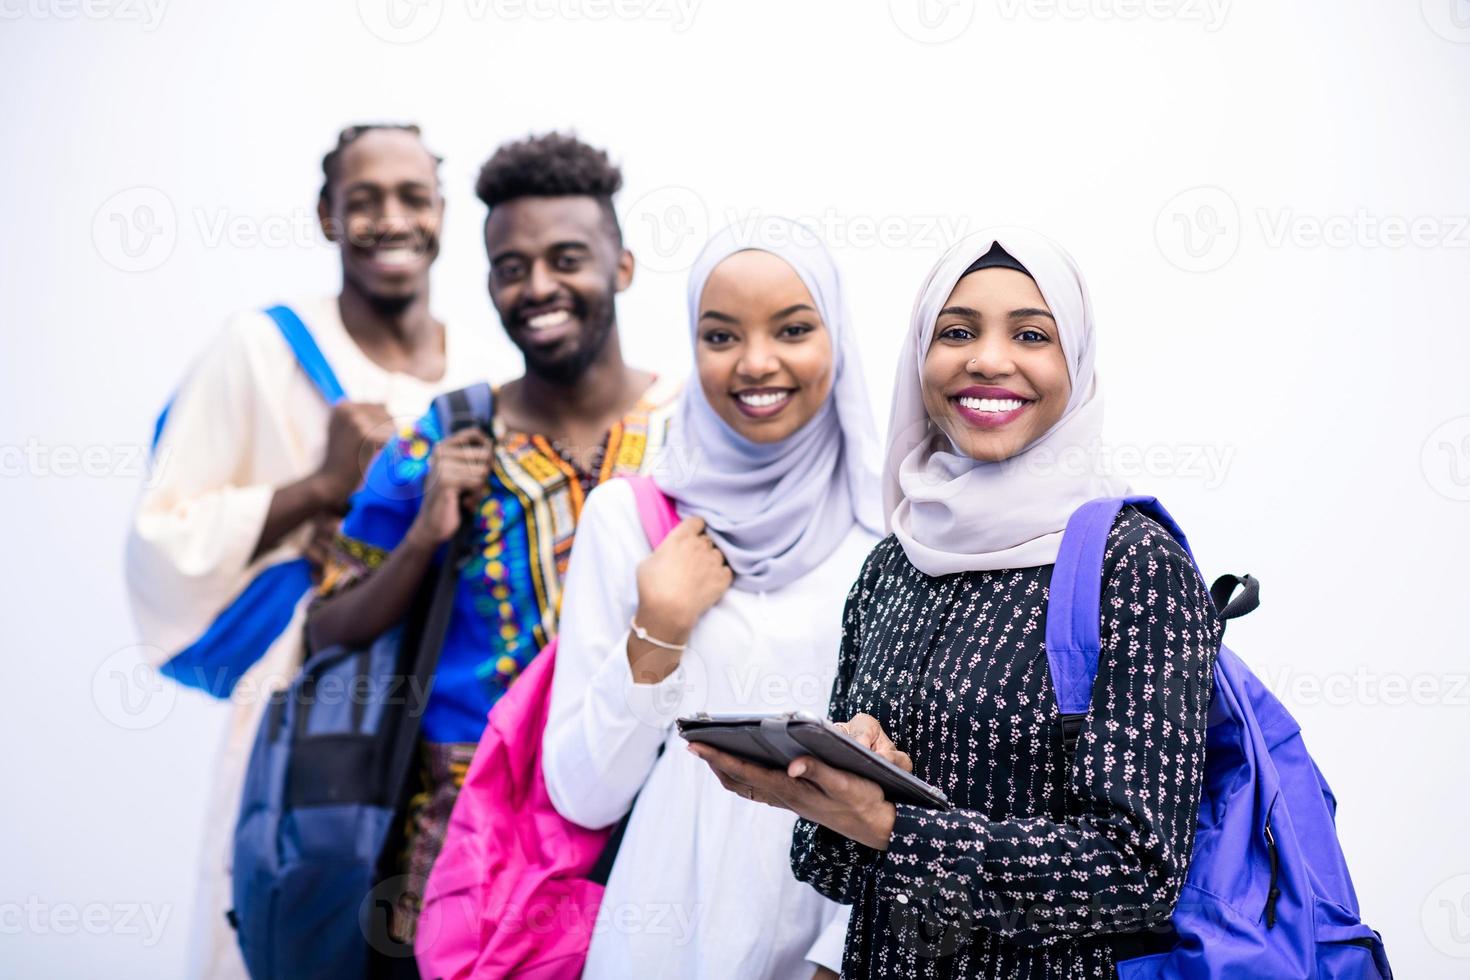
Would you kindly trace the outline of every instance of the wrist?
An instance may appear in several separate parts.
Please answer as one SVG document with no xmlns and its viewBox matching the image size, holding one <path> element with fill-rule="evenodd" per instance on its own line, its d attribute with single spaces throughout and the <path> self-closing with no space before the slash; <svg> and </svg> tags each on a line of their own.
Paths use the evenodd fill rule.
<svg viewBox="0 0 1470 980">
<path fill-rule="evenodd" d="M 693 623 L 686 622 L 685 618 L 662 609 L 655 605 L 651 606 L 640 602 L 632 620 L 650 636 L 664 643 L 679 646 L 686 646 L 693 631 Z"/>
<path fill-rule="evenodd" d="M 414 520 L 398 547 L 411 553 L 416 552 L 427 554 L 432 554 L 444 542 L 433 534 L 432 530 L 423 520 L 423 510 Z"/>
<path fill-rule="evenodd" d="M 318 471 L 306 479 L 311 498 L 318 512 L 342 513 L 346 510 L 353 488 L 345 485 L 328 471 Z"/>
<path fill-rule="evenodd" d="M 886 800 L 882 800 L 871 809 L 866 822 L 867 840 L 860 842 L 875 850 L 882 851 L 888 850 L 896 820 L 896 805 Z"/>
</svg>

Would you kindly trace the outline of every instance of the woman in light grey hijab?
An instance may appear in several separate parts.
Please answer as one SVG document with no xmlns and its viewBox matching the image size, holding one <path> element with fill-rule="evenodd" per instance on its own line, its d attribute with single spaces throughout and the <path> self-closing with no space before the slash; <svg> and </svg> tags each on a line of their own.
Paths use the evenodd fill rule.
<svg viewBox="0 0 1470 980">
<path fill-rule="evenodd" d="M 1102 435 L 1103 404 L 1095 371 L 1096 350 L 1093 315 L 1086 285 L 1071 255 L 1046 237 L 1024 228 L 999 228 L 976 233 L 957 244 L 935 266 L 921 288 L 896 380 L 884 481 L 884 502 L 891 528 L 912 563 L 927 575 L 1052 564 L 1068 518 L 1079 505 L 1094 498 L 1126 494 L 1127 488 L 1093 464 Z M 1030 277 L 1049 310 L 1047 326 L 1055 331 L 1056 364 L 1066 369 L 1055 377 L 1067 390 L 1049 401 L 1038 385 L 1021 382 L 1025 395 L 1035 394 L 1021 410 L 1022 430 L 1010 435 L 1012 452 L 997 458 L 974 445 L 955 444 L 972 430 L 961 422 L 948 422 L 956 413 L 924 396 L 925 366 L 956 282 L 983 268 L 1004 269 Z M 1018 428 L 996 411 L 991 413 L 1002 425 L 990 431 L 991 454 L 1008 443 L 998 430 Z"/>
<path fill-rule="evenodd" d="M 1045 237 L 1018 229 L 994 229 L 963 239 L 940 260 L 921 289 L 902 349 L 884 483 L 893 534 L 873 550 L 850 594 L 829 714 L 866 745 L 943 791 L 954 806 L 944 811 L 889 801 L 877 783 L 811 758 L 797 759 L 783 772 L 756 766 L 699 744 L 691 747 L 734 794 L 799 813 L 791 855 L 795 876 L 852 909 L 842 974 L 845 978 L 1111 977 L 1131 949 L 1124 934 L 1165 930 L 1188 868 L 1201 789 L 1213 663 L 1222 625 L 1191 558 L 1171 535 L 1141 511 L 1125 506 L 1109 531 L 1102 567 L 1098 661 L 1088 714 L 1068 740 L 1049 673 L 1046 643 L 1049 585 L 1062 534 L 1074 509 L 1091 498 L 1124 493 L 1097 463 L 1101 424 L 1093 321 L 1085 283 L 1069 255 Z"/>
<path fill-rule="evenodd" d="M 718 313 L 701 310 L 702 295 L 713 271 L 737 252 L 758 251 L 781 259 L 804 285 L 828 334 L 832 348 L 830 394 L 797 430 L 746 423 L 757 418 L 733 392 L 691 383 L 685 389 L 666 447 L 677 458 L 698 461 L 690 477 L 663 469 L 659 487 L 677 500 L 680 515 L 700 517 L 734 573 L 734 587 L 752 592 L 778 588 L 800 577 L 827 557 L 856 522 L 877 534 L 882 526 L 875 487 L 881 465 L 854 332 L 849 322 L 837 270 L 825 248 L 809 229 L 784 219 L 766 217 L 718 233 L 702 251 L 691 272 L 688 289 L 689 318 L 697 349 Z"/>
<path fill-rule="evenodd" d="M 654 470 L 684 520 L 657 549 L 649 552 L 630 487 L 612 480 L 588 495 L 568 573 L 543 761 L 548 793 L 563 816 L 586 827 L 607 827 L 633 808 L 603 899 L 604 910 L 671 908 L 686 914 L 678 941 L 650 929 L 598 928 L 589 950 L 585 977 L 793 978 L 837 975 L 848 911 L 795 880 L 788 862 L 794 816 L 726 793 L 709 769 L 684 750 L 673 721 L 694 712 L 825 712 L 837 663 L 844 598 L 879 533 L 878 444 L 870 419 L 856 346 L 833 260 L 809 230 L 780 219 L 764 218 L 714 237 L 689 277 L 689 309 L 695 368 L 667 437 L 668 465 Z"/>
</svg>

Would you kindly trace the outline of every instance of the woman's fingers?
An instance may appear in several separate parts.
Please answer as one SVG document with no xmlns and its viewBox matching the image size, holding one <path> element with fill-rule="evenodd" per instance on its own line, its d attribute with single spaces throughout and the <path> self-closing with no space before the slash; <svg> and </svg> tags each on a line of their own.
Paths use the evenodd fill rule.
<svg viewBox="0 0 1470 980">
<path fill-rule="evenodd" d="M 708 763 L 718 773 L 722 773 L 732 777 L 745 784 L 754 784 L 761 774 L 772 773 L 779 773 L 779 770 L 768 769 L 707 745 L 696 743 L 690 743 L 689 748 L 691 752 Z"/>
<path fill-rule="evenodd" d="M 869 787 L 878 787 L 872 781 L 832 766 L 812 756 L 795 759 L 787 768 L 786 774 L 795 781 L 812 785 L 821 795 L 831 798 L 846 798 Z"/>
<path fill-rule="evenodd" d="M 799 790 L 798 784 L 783 771 L 752 763 L 704 744 L 690 743 L 689 750 L 707 763 L 725 788 L 746 798 L 789 809 L 796 809 L 789 802 L 794 792 Z"/>
<path fill-rule="evenodd" d="M 720 769 L 711 765 L 711 769 L 722 786 L 726 790 L 742 796 L 746 796 L 746 791 L 752 789 L 746 784 L 738 781 Z"/>
<path fill-rule="evenodd" d="M 908 754 L 900 751 L 887 735 L 876 718 L 866 713 L 858 713 L 849 722 L 841 726 L 849 735 L 873 751 L 905 771 L 912 772 L 912 761 Z"/>
<path fill-rule="evenodd" d="M 843 726 L 849 735 L 871 749 L 876 750 L 880 744 L 886 737 L 879 722 L 871 715 L 864 713 L 859 713 Z"/>
<path fill-rule="evenodd" d="M 703 533 L 705 526 L 704 520 L 696 516 L 690 516 L 682 519 L 668 535 L 668 539 L 680 539 L 686 537 L 693 537 Z"/>
</svg>

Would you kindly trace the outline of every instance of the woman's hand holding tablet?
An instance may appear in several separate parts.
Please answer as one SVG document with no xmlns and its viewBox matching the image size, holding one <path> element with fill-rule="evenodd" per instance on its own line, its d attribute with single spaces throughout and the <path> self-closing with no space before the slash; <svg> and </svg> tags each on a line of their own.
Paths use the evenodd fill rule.
<svg viewBox="0 0 1470 980">
<path fill-rule="evenodd" d="M 751 800 L 786 809 L 877 850 L 886 850 L 896 814 L 893 799 L 946 810 L 951 806 L 941 792 L 911 775 L 912 762 L 887 737 L 877 720 L 868 715 L 858 715 L 843 725 L 799 714 L 728 716 L 699 716 L 679 720 L 680 733 L 690 742 L 689 751 L 708 763 L 725 789 Z"/>
</svg>

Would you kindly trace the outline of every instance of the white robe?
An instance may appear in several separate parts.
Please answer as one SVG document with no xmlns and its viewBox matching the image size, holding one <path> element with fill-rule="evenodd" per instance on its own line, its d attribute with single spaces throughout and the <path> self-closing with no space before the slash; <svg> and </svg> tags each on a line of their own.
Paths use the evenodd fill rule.
<svg viewBox="0 0 1470 980">
<path fill-rule="evenodd" d="M 795 814 L 746 800 L 723 789 L 707 765 L 688 752 L 672 724 L 677 717 L 697 712 L 805 711 L 824 717 L 838 658 L 844 600 L 876 538 L 856 525 L 835 552 L 813 571 L 781 589 L 759 594 L 731 589 L 699 620 L 679 668 L 659 685 L 634 685 L 624 649 L 637 600 L 636 565 L 650 552 L 629 485 L 615 481 L 593 491 L 584 509 L 566 582 L 553 694 L 544 741 L 543 767 L 549 793 L 561 815 L 581 825 L 598 828 L 616 822 L 638 797 L 603 899 L 584 978 L 811 978 L 817 964 L 839 970 L 849 911 L 796 880 L 788 863 Z"/>
<path fill-rule="evenodd" d="M 259 310 L 237 314 L 189 371 L 174 400 L 154 460 L 154 472 L 139 500 L 127 539 L 125 564 L 129 596 L 136 624 L 157 665 L 193 642 L 263 568 L 301 555 L 310 530 L 301 526 L 255 562 L 251 561 L 275 489 L 312 473 L 324 458 L 330 408 L 303 372 L 274 322 Z M 303 598 L 292 621 L 267 652 L 238 682 L 231 697 L 234 706 L 212 783 L 190 955 L 190 977 L 245 978 L 246 972 L 224 912 L 231 907 L 229 865 L 244 768 L 268 692 L 289 682 L 302 661 Z M 351 400 L 383 403 L 400 426 L 418 420 L 436 394 L 487 379 L 494 364 L 488 339 L 476 330 L 446 327 L 446 371 L 437 383 L 382 369 L 368 358 L 345 330 L 334 297 L 289 304 L 306 324 Z"/>
</svg>

